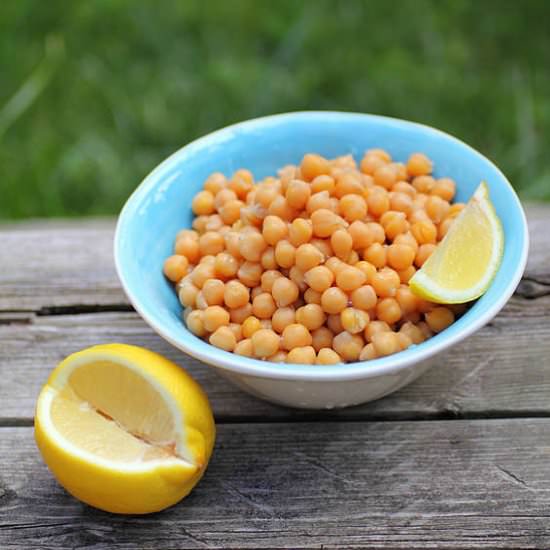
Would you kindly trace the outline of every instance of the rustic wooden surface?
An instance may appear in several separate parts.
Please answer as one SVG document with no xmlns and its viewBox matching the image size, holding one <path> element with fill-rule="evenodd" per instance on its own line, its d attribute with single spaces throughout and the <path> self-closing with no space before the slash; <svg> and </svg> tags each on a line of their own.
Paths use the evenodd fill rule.
<svg viewBox="0 0 550 550">
<path fill-rule="evenodd" d="M 35 222 L 0 226 L 0 549 L 107 548 L 434 548 L 550 548 L 550 221 L 550 206 L 531 206 L 527 209 L 532 248 L 525 276 L 514 297 L 494 321 L 458 347 L 418 381 L 385 399 L 355 408 L 319 413 L 296 411 L 267 404 L 238 391 L 201 364 L 167 345 L 134 313 L 118 284 L 112 260 L 113 220 Z M 49 372 L 62 357 L 85 346 L 107 341 L 119 341 L 148 346 L 186 366 L 208 391 L 220 430 L 214 458 L 204 479 L 188 499 L 166 512 L 145 517 L 117 517 L 90 509 L 64 493 L 42 463 L 32 440 L 32 416 L 36 397 Z"/>
</svg>

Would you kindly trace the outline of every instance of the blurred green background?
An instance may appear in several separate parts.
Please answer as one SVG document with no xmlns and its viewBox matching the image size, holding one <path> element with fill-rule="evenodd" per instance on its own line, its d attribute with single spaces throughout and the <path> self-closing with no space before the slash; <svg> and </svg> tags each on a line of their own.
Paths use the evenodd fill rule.
<svg viewBox="0 0 550 550">
<path fill-rule="evenodd" d="M 456 135 L 493 159 L 507 174 L 523 199 L 550 200 L 550 37 L 550 0 L 247 0 L 159 2 L 120 0 L 67 1 L 63 0 L 4 0 L 0 6 L 0 218 L 115 214 L 134 187 L 165 156 L 196 137 L 233 122 L 271 113 L 303 109 L 335 109 L 385 114 L 430 124 Z"/>
</svg>

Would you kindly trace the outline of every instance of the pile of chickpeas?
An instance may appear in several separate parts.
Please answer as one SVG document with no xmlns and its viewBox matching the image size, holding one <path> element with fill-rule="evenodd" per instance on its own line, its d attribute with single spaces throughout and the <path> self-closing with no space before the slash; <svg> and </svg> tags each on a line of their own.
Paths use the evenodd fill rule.
<svg viewBox="0 0 550 550">
<path fill-rule="evenodd" d="M 191 203 L 195 216 L 191 229 L 183 229 L 175 236 L 174 253 L 164 263 L 164 275 L 174 283 L 184 311 L 183 320 L 193 334 L 228 352 L 270 361 L 305 364 L 331 364 L 368 360 L 392 354 L 420 343 L 449 326 L 462 311 L 462 306 L 443 306 L 420 299 L 411 292 L 407 282 L 429 257 L 465 204 L 451 202 L 455 194 L 455 182 L 448 178 L 434 179 L 431 160 L 421 153 L 413 153 L 406 163 L 394 162 L 386 150 L 374 149 L 367 151 L 358 166 L 351 154 L 330 160 L 316 154 L 305 154 L 299 166 L 289 165 L 280 169 L 278 175 L 255 182 L 250 170 L 237 170 L 230 179 L 218 172 L 210 175 Z"/>
</svg>

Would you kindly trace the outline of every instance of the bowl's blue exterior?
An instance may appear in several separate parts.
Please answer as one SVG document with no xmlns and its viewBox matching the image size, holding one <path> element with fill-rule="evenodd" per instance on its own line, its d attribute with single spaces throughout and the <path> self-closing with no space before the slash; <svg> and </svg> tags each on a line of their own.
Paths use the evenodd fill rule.
<svg viewBox="0 0 550 550">
<path fill-rule="evenodd" d="M 465 315 L 445 331 L 419 346 L 415 346 L 399 355 L 406 356 L 435 345 L 442 340 L 459 336 L 477 318 L 514 290 L 523 270 L 528 243 L 525 217 L 517 196 L 503 174 L 486 158 L 462 142 L 442 132 L 419 124 L 372 115 L 334 112 L 299 112 L 256 119 L 217 131 L 184 147 L 166 160 L 147 177 L 129 199 L 120 215 L 115 238 L 115 258 L 119 275 L 132 303 L 144 318 L 165 337 L 197 356 L 226 364 L 231 362 L 228 356 L 234 356 L 207 344 L 188 332 L 181 320 L 181 308 L 173 289 L 162 274 L 163 260 L 172 253 L 174 237 L 178 230 L 191 226 L 191 200 L 211 172 L 220 171 L 229 176 L 238 168 L 249 168 L 257 179 L 274 173 L 285 164 L 298 163 L 306 152 L 316 152 L 328 157 L 352 153 L 358 161 L 366 149 L 376 147 L 386 148 L 395 160 L 405 161 L 412 152 L 421 151 L 434 160 L 435 175 L 452 177 L 457 183 L 457 199 L 466 202 L 482 179 L 488 183 L 492 200 L 503 225 L 505 236 L 505 247 L 501 266 L 490 288 Z M 257 361 L 240 357 L 238 362 L 261 367 Z M 308 372 L 328 368 L 307 366 Z M 393 360 L 389 357 L 375 361 L 381 364 Z M 299 367 L 279 365 L 280 369 Z M 353 365 L 338 366 L 341 371 Z"/>
</svg>

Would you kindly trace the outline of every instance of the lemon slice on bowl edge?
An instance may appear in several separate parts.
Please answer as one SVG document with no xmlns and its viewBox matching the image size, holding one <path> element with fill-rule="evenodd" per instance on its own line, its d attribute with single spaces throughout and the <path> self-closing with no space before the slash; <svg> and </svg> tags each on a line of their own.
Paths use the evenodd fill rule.
<svg viewBox="0 0 550 550">
<path fill-rule="evenodd" d="M 464 209 L 457 217 L 446 235 L 419 271 L 416 272 L 409 282 L 410 289 L 420 297 L 433 302 L 449 304 L 469 302 L 479 297 L 486 291 L 499 268 L 503 254 L 504 236 L 501 223 L 491 202 L 487 184 L 482 182 Z"/>
<path fill-rule="evenodd" d="M 212 452 L 215 436 L 215 426 L 208 400 L 201 388 L 183 369 L 160 355 L 139 347 L 121 344 L 109 344 L 91 347 L 69 356 L 54 369 L 38 398 L 35 420 L 35 437 L 45 462 L 61 484 L 69 493 L 88 504 L 109 512 L 139 514 L 159 511 L 177 502 L 189 493 L 203 475 Z"/>
</svg>

